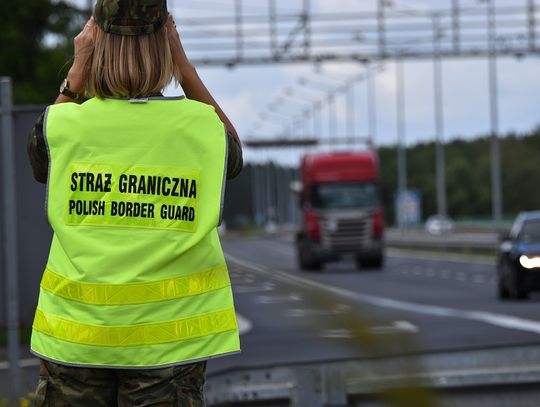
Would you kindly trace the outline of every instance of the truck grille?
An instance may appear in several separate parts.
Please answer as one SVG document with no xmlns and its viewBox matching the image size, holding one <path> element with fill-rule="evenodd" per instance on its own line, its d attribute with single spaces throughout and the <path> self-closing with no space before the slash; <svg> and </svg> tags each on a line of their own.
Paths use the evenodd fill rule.
<svg viewBox="0 0 540 407">
<path fill-rule="evenodd" d="M 322 220 L 321 240 L 322 246 L 335 252 L 360 252 L 366 249 L 370 241 L 371 221 L 371 217 L 367 216 L 362 218 L 346 219 L 333 219 L 329 218 Z"/>
</svg>

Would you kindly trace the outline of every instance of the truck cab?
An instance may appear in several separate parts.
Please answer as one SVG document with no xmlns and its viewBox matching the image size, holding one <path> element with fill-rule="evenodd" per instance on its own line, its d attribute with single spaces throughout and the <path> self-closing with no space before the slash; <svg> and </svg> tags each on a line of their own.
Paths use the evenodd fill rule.
<svg viewBox="0 0 540 407">
<path fill-rule="evenodd" d="M 296 247 L 299 266 L 303 270 L 320 270 L 325 262 L 338 260 L 343 257 L 354 257 L 358 268 L 382 268 L 384 257 L 384 227 L 378 159 L 374 151 L 306 154 L 302 159 L 300 171 L 301 188 L 299 194 L 300 219 L 296 236 Z"/>
</svg>

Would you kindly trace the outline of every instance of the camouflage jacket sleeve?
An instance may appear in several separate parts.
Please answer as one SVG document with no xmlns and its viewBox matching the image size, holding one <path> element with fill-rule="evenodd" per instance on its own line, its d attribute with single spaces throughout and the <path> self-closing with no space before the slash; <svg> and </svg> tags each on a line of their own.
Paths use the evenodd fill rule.
<svg viewBox="0 0 540 407">
<path fill-rule="evenodd" d="M 39 183 L 46 183 L 48 174 L 48 156 L 43 134 L 44 116 L 44 111 L 38 118 L 29 137 L 27 145 L 27 150 L 34 177 Z"/>
<path fill-rule="evenodd" d="M 48 174 L 48 156 L 44 138 L 44 111 L 38 118 L 28 139 L 27 150 L 34 177 L 39 183 L 46 183 Z M 233 179 L 242 171 L 243 165 L 243 158 L 242 149 L 239 141 L 238 141 L 228 133 L 229 140 L 228 145 L 227 179 Z"/>
</svg>

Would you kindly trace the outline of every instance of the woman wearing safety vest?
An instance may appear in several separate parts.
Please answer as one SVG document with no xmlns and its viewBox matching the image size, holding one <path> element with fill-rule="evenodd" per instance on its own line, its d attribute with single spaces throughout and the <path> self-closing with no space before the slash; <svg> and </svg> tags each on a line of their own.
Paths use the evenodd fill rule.
<svg viewBox="0 0 540 407">
<path fill-rule="evenodd" d="M 36 180 L 47 183 L 46 213 L 54 234 L 40 289 L 40 294 L 33 326 L 31 349 L 42 361 L 36 397 L 37 406 L 204 406 L 203 387 L 207 360 L 240 351 L 239 338 L 228 272 L 217 232 L 221 217 L 225 178 L 234 178 L 242 169 L 242 150 L 234 127 L 203 84 L 185 54 L 174 21 L 168 13 L 165 0 L 98 0 L 92 17 L 74 41 L 75 59 L 54 106 L 49 106 L 37 122 L 28 144 L 29 154 Z M 174 79 L 181 84 L 187 97 L 162 97 L 161 90 Z"/>
</svg>

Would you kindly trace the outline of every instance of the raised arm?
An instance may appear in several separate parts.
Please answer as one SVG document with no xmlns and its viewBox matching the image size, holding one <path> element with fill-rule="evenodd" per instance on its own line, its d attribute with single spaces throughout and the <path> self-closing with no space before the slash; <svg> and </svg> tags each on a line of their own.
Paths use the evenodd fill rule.
<svg viewBox="0 0 540 407">
<path fill-rule="evenodd" d="M 74 102 L 81 103 L 86 83 L 86 77 L 88 70 L 88 65 L 93 54 L 95 35 L 98 28 L 92 16 L 87 22 L 82 30 L 74 39 L 74 58 L 73 63 L 66 77 L 68 84 L 69 91 L 80 95 L 80 98 L 76 100 L 60 93 L 54 103 Z"/>
<path fill-rule="evenodd" d="M 182 73 L 181 83 L 183 90 L 188 98 L 214 106 L 216 112 L 221 120 L 224 124 L 229 134 L 239 142 L 239 137 L 232 123 L 212 96 L 200 78 L 195 68 L 190 62 L 183 48 L 173 17 L 170 14 L 166 27 L 173 59 L 175 64 L 180 67 L 181 75 Z"/>
</svg>

